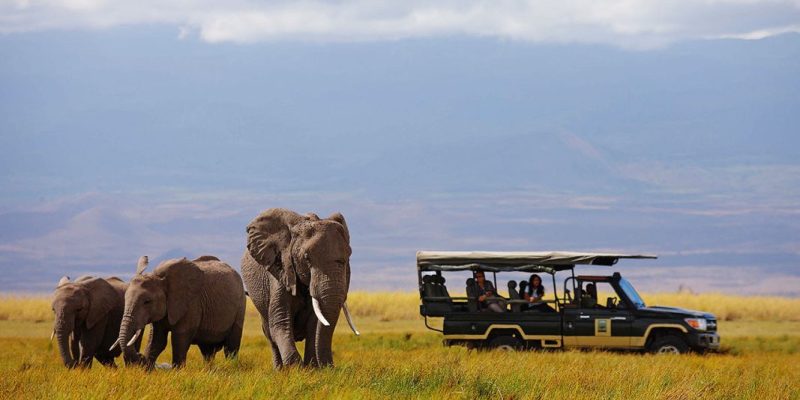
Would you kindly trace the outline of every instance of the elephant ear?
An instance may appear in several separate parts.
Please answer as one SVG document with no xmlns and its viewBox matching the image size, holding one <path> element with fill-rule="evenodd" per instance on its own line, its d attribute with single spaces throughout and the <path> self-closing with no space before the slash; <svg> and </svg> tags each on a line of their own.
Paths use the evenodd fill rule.
<svg viewBox="0 0 800 400">
<path fill-rule="evenodd" d="M 335 212 L 328 217 L 328 219 L 338 222 L 342 226 L 345 238 L 349 247 L 350 241 L 349 229 L 347 225 L 346 221 L 343 215 L 339 212 Z M 346 279 L 348 291 L 349 291 L 350 280 L 351 274 L 351 270 L 349 260 L 349 256 L 346 268 Z M 348 250 L 348 254 L 351 254 L 352 250 Z"/>
<path fill-rule="evenodd" d="M 153 274 L 165 281 L 165 286 L 167 305 L 167 315 L 169 324 L 174 325 L 184 317 L 189 309 L 190 304 L 197 301 L 199 293 L 203 285 L 203 273 L 197 265 L 185 258 L 165 261 L 154 270 Z"/>
<path fill-rule="evenodd" d="M 247 250 L 251 257 L 261 265 L 266 267 L 270 274 L 284 285 L 292 294 L 296 294 L 296 277 L 290 249 L 292 242 L 292 227 L 304 220 L 303 216 L 286 209 L 269 209 L 261 214 L 247 226 Z"/>
<path fill-rule="evenodd" d="M 341 213 L 337 212 L 335 212 L 328 217 L 328 219 L 335 221 L 341 224 L 344 229 L 345 236 L 348 244 L 350 243 L 350 240 L 349 229 L 347 225 L 346 221 L 344 217 Z"/>
<path fill-rule="evenodd" d="M 305 219 L 311 221 L 319 221 L 320 219 L 318 215 L 312 212 L 309 212 L 304 215 Z"/>
<path fill-rule="evenodd" d="M 89 306 L 86 318 L 86 325 L 88 329 L 92 329 L 98 322 L 108 315 L 113 308 L 118 305 L 119 299 L 118 294 L 110 284 L 103 279 L 97 278 L 91 278 L 80 281 L 80 285 L 87 291 L 88 295 Z"/>
<path fill-rule="evenodd" d="M 149 260 L 148 256 L 144 255 L 139 258 L 139 259 L 137 263 L 136 275 L 142 275 L 145 270 L 148 266 L 149 262 Z"/>
</svg>

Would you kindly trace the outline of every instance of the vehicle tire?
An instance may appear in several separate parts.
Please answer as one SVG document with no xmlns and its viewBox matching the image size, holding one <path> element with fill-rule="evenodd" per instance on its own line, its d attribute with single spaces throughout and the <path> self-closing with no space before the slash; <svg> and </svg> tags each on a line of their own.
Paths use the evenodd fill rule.
<svg viewBox="0 0 800 400">
<path fill-rule="evenodd" d="M 518 339 L 512 336 L 499 336 L 492 339 L 489 344 L 491 348 L 496 349 L 507 351 L 514 351 L 522 349 L 522 342 Z"/>
<path fill-rule="evenodd" d="M 685 340 L 679 336 L 670 334 L 671 335 L 666 335 L 656 338 L 651 344 L 648 349 L 651 353 L 658 354 L 683 354 L 689 352 L 689 347 Z"/>
</svg>

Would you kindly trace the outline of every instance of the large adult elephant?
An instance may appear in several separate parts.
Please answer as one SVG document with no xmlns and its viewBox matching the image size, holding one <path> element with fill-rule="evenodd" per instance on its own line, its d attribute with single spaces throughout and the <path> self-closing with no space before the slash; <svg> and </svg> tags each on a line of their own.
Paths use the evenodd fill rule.
<svg viewBox="0 0 800 400">
<path fill-rule="evenodd" d="M 349 232 L 344 217 L 338 212 L 324 220 L 313 214 L 302 215 L 286 209 L 274 208 L 263 212 L 247 226 L 247 249 L 244 253 L 241 268 L 244 281 L 250 297 L 262 317 L 262 330 L 272 346 L 273 362 L 275 368 L 303 363 L 309 366 L 333 366 L 331 345 L 335 327 L 342 308 L 351 328 L 358 335 L 346 305 L 351 273 L 349 260 L 351 253 Z M 304 356 L 302 360 L 294 342 L 306 340 Z"/>
<path fill-rule="evenodd" d="M 171 333 L 172 355 L 172 366 L 177 367 L 184 365 L 189 346 L 196 343 L 207 362 L 222 348 L 227 357 L 235 357 L 240 347 L 246 301 L 242 280 L 238 273 L 228 265 L 213 256 L 204 256 L 194 260 L 176 259 L 164 261 L 151 273 L 143 273 L 147 266 L 147 257 L 141 257 L 136 272 L 125 295 L 124 313 L 119 331 L 119 342 L 128 358 L 152 368 L 157 358 L 166 347 L 168 333 Z M 137 354 L 128 355 L 133 352 L 128 348 L 139 336 L 147 324 L 152 324 L 152 330 L 144 356 Z"/>
<path fill-rule="evenodd" d="M 55 315 L 53 335 L 56 339 L 63 363 L 69 368 L 78 366 L 89 367 L 95 357 L 101 364 L 111 367 L 115 366 L 113 359 L 121 354 L 118 348 L 108 349 L 116 342 L 123 312 L 125 291 L 128 285 L 116 277 L 106 278 L 98 278 L 86 276 L 71 282 L 68 277 L 63 277 L 59 282 L 53 296 L 52 309 Z"/>
</svg>

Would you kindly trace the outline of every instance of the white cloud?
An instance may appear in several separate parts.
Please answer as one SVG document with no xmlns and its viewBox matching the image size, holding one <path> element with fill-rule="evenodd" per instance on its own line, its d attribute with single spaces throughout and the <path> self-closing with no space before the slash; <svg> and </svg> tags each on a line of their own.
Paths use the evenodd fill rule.
<svg viewBox="0 0 800 400">
<path fill-rule="evenodd" d="M 687 39 L 722 38 L 756 39 L 787 32 L 800 32 L 800 0 L 676 0 L 668 1 L 622 0 L 586 1 L 570 0 L 554 1 L 472 0 L 431 2 L 408 0 L 391 0 L 379 2 L 361 0 L 319 1 L 279 1 L 259 2 L 236 0 L 224 2 L 201 0 L 178 0 L 119 2 L 100 0 L 60 0 L 38 1 L 18 0 L 0 2 L 0 32 L 7 33 L 59 29 L 96 29 L 122 25 L 155 24 L 175 25 L 180 37 L 194 33 L 207 42 L 249 42 L 284 40 L 333 41 L 368 41 L 423 37 L 460 35 L 491 37 L 536 42 L 555 42 L 600 43 L 632 48 L 647 48 Z"/>
</svg>

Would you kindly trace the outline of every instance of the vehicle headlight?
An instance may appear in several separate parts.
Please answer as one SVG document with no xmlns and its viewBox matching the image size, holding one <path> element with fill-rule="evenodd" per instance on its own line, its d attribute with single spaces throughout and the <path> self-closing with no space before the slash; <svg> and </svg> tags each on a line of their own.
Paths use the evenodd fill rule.
<svg viewBox="0 0 800 400">
<path fill-rule="evenodd" d="M 686 318 L 685 320 L 688 325 L 693 328 L 700 331 L 704 331 L 707 330 L 707 320 L 703 318 Z"/>
</svg>

